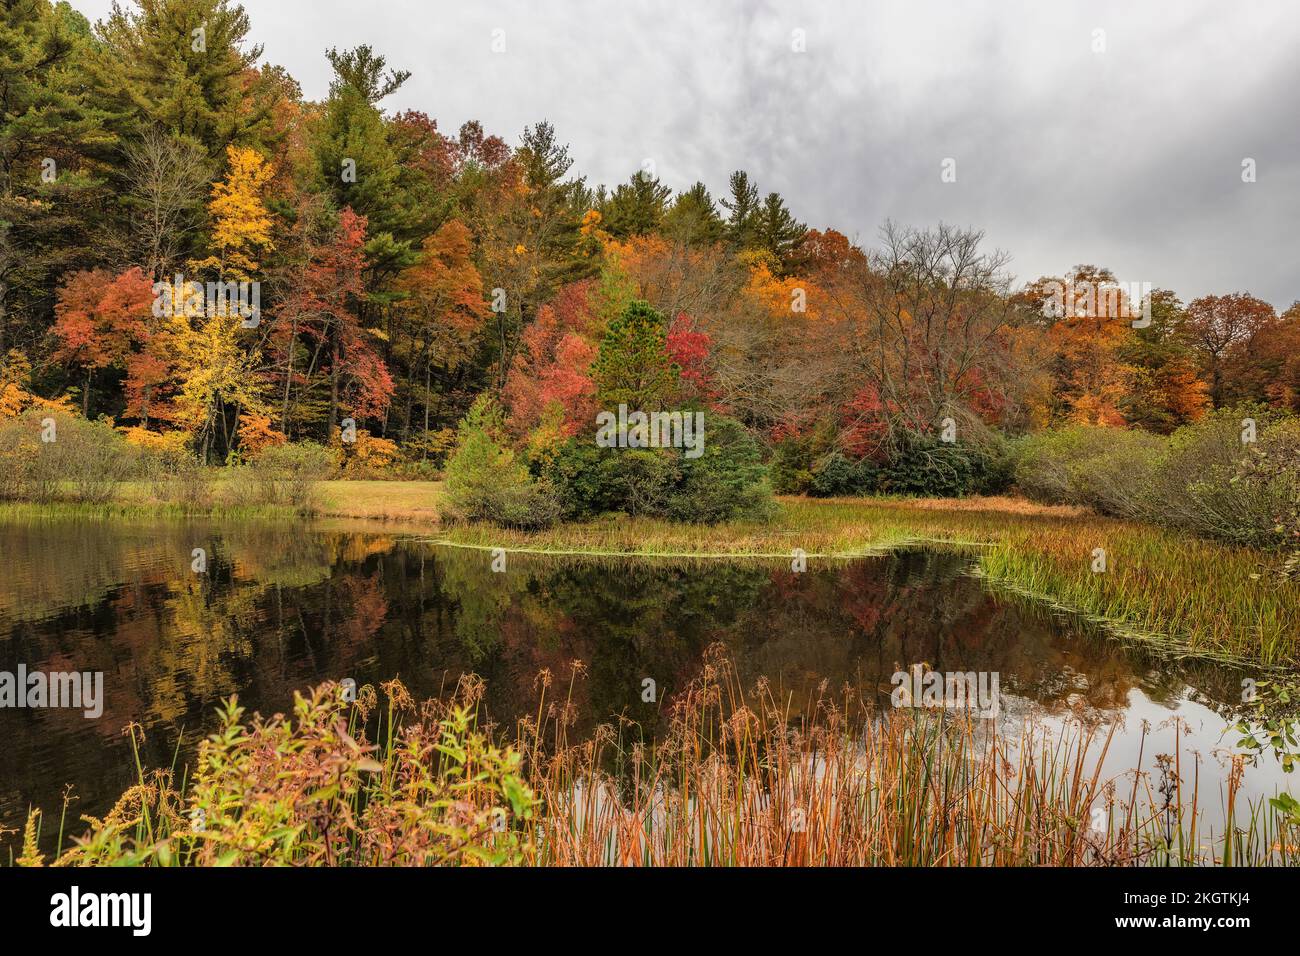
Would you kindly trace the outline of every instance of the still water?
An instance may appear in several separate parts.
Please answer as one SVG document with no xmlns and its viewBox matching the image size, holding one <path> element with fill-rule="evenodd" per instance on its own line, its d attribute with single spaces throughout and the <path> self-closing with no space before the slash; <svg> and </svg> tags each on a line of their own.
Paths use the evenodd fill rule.
<svg viewBox="0 0 1300 956">
<path fill-rule="evenodd" d="M 892 674 L 922 661 L 939 671 L 999 673 L 1003 724 L 1014 731 L 1028 720 L 1049 728 L 1075 715 L 1121 727 L 1104 764 L 1107 777 L 1152 764 L 1181 735 L 1184 754 L 1198 753 L 1201 799 L 1213 816 L 1226 780 L 1225 760 L 1237 738 L 1228 725 L 1244 675 L 1229 668 L 1168 661 L 1109 639 L 1086 622 L 992 590 L 972 574 L 969 557 L 920 551 L 817 566 L 797 575 L 784 563 L 582 561 L 512 556 L 505 574 L 492 573 L 490 553 L 439 547 L 417 537 L 316 527 L 59 521 L 39 524 L 0 523 L 0 671 L 103 672 L 103 714 L 93 720 L 74 710 L 0 709 L 0 826 L 20 826 L 29 806 L 41 807 L 55 827 L 67 784 L 77 796 L 68 815 L 101 814 L 133 782 L 134 762 L 123 728 L 133 720 L 146 728 L 145 767 L 171 765 L 179 746 L 182 762 L 213 724 L 214 705 L 234 693 L 247 708 L 268 714 L 289 709 L 294 691 L 326 679 L 376 683 L 399 676 L 417 698 L 450 690 L 464 672 L 486 679 L 486 712 L 502 726 L 536 709 L 536 676 L 544 667 L 565 680 L 575 659 L 588 671 L 574 686 L 578 735 L 619 714 L 655 732 L 661 707 L 643 701 L 644 680 L 655 680 L 660 704 L 697 675 L 705 649 L 720 641 L 747 685 L 764 676 L 798 706 L 824 683 L 833 692 L 846 684 L 887 705 Z M 1290 782 L 1270 755 L 1246 772 L 1244 797 L 1270 796 Z M 195 548 L 206 551 L 206 573 L 193 572 Z"/>
</svg>

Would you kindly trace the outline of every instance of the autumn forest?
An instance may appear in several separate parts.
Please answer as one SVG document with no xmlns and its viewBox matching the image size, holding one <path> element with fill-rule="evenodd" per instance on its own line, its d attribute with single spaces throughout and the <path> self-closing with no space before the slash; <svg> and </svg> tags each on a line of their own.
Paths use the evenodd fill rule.
<svg viewBox="0 0 1300 956">
<path fill-rule="evenodd" d="M 307 440 L 339 446 L 340 421 L 357 425 L 345 464 L 366 471 L 433 475 L 455 443 L 455 429 L 480 394 L 498 397 L 511 441 L 536 453 L 590 426 L 602 395 L 595 362 L 610 323 L 633 300 L 646 300 L 664 319 L 664 362 L 679 369 L 676 397 L 729 415 L 789 467 L 784 490 L 805 491 L 818 460 L 831 453 L 885 462 L 914 437 L 937 433 L 946 417 L 971 442 L 1069 424 L 1169 433 L 1219 408 L 1249 404 L 1300 412 L 1300 309 L 1231 289 L 1184 303 L 1174 290 L 1150 287 L 1146 324 L 1129 322 L 1143 302 L 1050 313 L 1046 286 L 1104 290 L 1116 282 L 1103 263 L 1013 288 L 1004 255 L 989 249 L 978 232 L 937 224 L 885 224 L 877 241 L 858 244 L 827 224 L 813 229 L 797 219 L 798 198 L 767 193 L 742 170 L 731 173 L 727 194 L 714 197 L 702 183 L 676 195 L 646 169 L 613 187 L 588 183 L 570 161 L 562 133 L 545 122 L 497 136 L 472 121 L 453 133 L 425 113 L 386 114 L 383 103 L 409 76 L 370 47 L 326 51 L 335 76 L 325 102 L 305 102 L 292 76 L 261 62 L 243 10 L 214 0 L 145 0 L 93 27 L 66 5 L 29 0 L 5 4 L 0 277 L 0 415 L 51 404 L 110 421 L 136 445 L 181 447 L 209 464 L 256 456 L 266 445 Z M 256 325 L 234 309 L 157 309 L 158 283 L 258 283 L 261 308 Z"/>
</svg>

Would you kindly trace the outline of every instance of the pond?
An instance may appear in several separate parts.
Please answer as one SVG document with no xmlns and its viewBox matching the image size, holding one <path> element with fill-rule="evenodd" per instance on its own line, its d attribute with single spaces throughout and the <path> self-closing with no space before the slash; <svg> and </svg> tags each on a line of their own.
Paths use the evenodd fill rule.
<svg viewBox="0 0 1300 956">
<path fill-rule="evenodd" d="M 939 671 L 991 672 L 999 675 L 1003 732 L 1033 723 L 1051 728 L 1076 715 L 1120 726 L 1103 769 L 1117 775 L 1172 749 L 1175 736 L 1199 756 L 1200 797 L 1213 817 L 1227 777 L 1224 761 L 1237 739 L 1228 724 L 1244 674 L 1222 666 L 1170 661 L 1116 641 L 1078 618 L 993 590 L 973 574 L 970 557 L 924 550 L 835 563 L 811 561 L 806 573 L 794 573 L 787 562 L 583 560 L 509 555 L 505 573 L 494 573 L 489 552 L 441 547 L 415 536 L 336 528 L 165 522 L 146 524 L 61 521 L 0 524 L 0 672 L 103 672 L 102 714 L 92 719 L 73 709 L 0 708 L 0 826 L 20 827 L 29 806 L 41 807 L 54 828 L 67 784 L 77 795 L 69 815 L 102 814 L 133 781 L 136 766 L 123 727 L 134 721 L 145 727 L 144 766 L 168 766 L 213 728 L 215 704 L 236 692 L 244 706 L 268 714 L 289 709 L 294 691 L 328 679 L 378 683 L 398 676 L 417 698 L 448 692 L 464 672 L 486 680 L 485 710 L 502 726 L 537 709 L 537 674 L 546 668 L 567 685 L 571 661 L 583 661 L 587 675 L 573 684 L 577 736 L 620 714 L 655 732 L 663 703 L 696 675 L 707 648 L 721 642 L 747 685 L 763 676 L 798 709 L 824 685 L 833 691 L 845 685 L 888 706 L 892 674 L 922 662 Z M 1244 797 L 1269 796 L 1289 783 L 1270 754 L 1246 771 Z M 654 682 L 656 703 L 646 702 L 647 679 Z M 207 566 L 196 574 L 196 549 L 201 549 Z"/>
</svg>

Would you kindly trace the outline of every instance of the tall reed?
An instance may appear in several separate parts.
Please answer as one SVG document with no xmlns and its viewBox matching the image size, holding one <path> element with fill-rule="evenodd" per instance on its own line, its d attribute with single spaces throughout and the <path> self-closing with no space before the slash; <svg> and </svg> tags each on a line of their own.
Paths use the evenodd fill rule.
<svg viewBox="0 0 1300 956">
<path fill-rule="evenodd" d="M 1207 825 L 1196 764 L 1184 754 L 1174 727 L 1170 751 L 1111 780 L 1100 772 L 1112 736 L 1083 723 L 1010 735 L 965 713 L 878 708 L 846 691 L 800 703 L 779 699 L 766 681 L 746 690 L 719 648 L 710 650 L 700 676 L 667 706 L 667 730 L 654 740 L 628 721 L 602 727 L 585 741 L 568 739 L 576 720 L 574 688 L 585 672 L 577 662 L 560 686 L 550 672 L 539 675 L 538 709 L 498 741 L 479 714 L 485 685 L 466 677 L 448 698 L 416 704 L 397 681 L 384 685 L 384 699 L 368 684 L 350 702 L 331 684 L 297 698 L 293 716 L 247 719 L 234 701 L 223 711 L 220 729 L 203 744 L 194 771 L 177 785 L 175 768 L 147 773 L 136 761 L 137 782 L 104 819 L 86 819 L 89 828 L 55 862 L 65 865 L 957 866 L 1295 865 L 1300 862 L 1300 815 L 1293 800 L 1241 802 L 1241 760 L 1228 777 L 1226 835 Z M 19 865 L 41 865 L 39 815 L 33 812 L 22 838 Z"/>
</svg>

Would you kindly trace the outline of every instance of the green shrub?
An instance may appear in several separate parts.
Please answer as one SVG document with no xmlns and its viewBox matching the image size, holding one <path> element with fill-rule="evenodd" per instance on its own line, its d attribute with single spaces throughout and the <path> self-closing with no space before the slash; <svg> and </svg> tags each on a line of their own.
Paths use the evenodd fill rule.
<svg viewBox="0 0 1300 956">
<path fill-rule="evenodd" d="M 772 507 L 770 484 L 759 445 L 744 427 L 732 418 L 706 412 L 702 455 L 695 459 L 680 457 L 681 481 L 669 507 L 668 517 L 690 522 L 713 523 L 740 517 L 762 518 L 770 514 Z"/>
<path fill-rule="evenodd" d="M 1143 432 L 1118 432 L 1115 448 L 1079 461 L 1072 470 L 1071 479 L 1076 502 L 1090 507 L 1102 514 L 1131 519 L 1148 519 L 1156 502 L 1153 493 L 1155 477 L 1165 451 L 1162 438 Z"/>
<path fill-rule="evenodd" d="M 743 516 L 763 516 L 770 507 L 771 495 L 759 445 L 739 423 L 725 417 L 706 412 L 702 456 L 692 460 L 674 449 L 600 448 L 589 435 L 567 441 L 541 472 L 557 492 L 565 518 L 581 520 L 612 512 L 663 517 L 692 522 L 712 523 Z"/>
<path fill-rule="evenodd" d="M 812 474 L 809 490 L 814 497 L 845 497 L 866 496 L 874 493 L 879 489 L 880 472 L 875 463 L 866 458 L 855 461 L 835 452 L 821 460 Z"/>
<path fill-rule="evenodd" d="M 670 501 L 681 478 L 678 455 L 673 450 L 600 448 L 589 437 L 572 439 L 564 444 L 543 473 L 558 490 L 564 516 L 572 520 L 583 520 L 609 512 L 623 512 L 635 515 L 663 515 L 668 512 Z"/>
<path fill-rule="evenodd" d="M 1084 505 L 1108 515 L 1139 519 L 1149 517 L 1156 499 L 1156 476 L 1165 456 L 1167 444 L 1161 437 L 1137 430 L 1074 426 L 1027 437 L 1021 441 L 1015 472 L 1016 482 L 1026 496 L 1045 503 Z"/>
<path fill-rule="evenodd" d="M 1292 419 L 1269 425 L 1238 471 L 1238 483 L 1266 489 L 1266 497 L 1271 505 L 1266 514 L 1267 519 L 1258 529 L 1263 545 L 1273 545 L 1290 553 L 1278 570 L 1287 578 L 1300 578 L 1300 421 Z"/>
<path fill-rule="evenodd" d="M 1072 481 L 1073 471 L 1078 462 L 1103 454 L 1111 447 L 1113 437 L 1107 434 L 1111 429 L 1075 426 L 1066 428 L 1046 431 L 1024 437 L 1018 444 L 1015 480 L 1020 491 L 1032 500 L 1048 504 L 1078 504 L 1078 493 Z"/>
<path fill-rule="evenodd" d="M 618 508 L 617 496 L 602 467 L 612 450 L 599 448 L 589 436 L 584 439 L 573 438 L 562 444 L 541 470 L 542 478 L 555 488 L 562 515 L 569 520 L 585 520 Z"/>
<path fill-rule="evenodd" d="M 553 488 L 548 483 L 530 480 L 526 483 L 509 485 L 500 489 L 495 498 L 496 515 L 489 519 L 502 526 L 524 529 L 536 529 L 548 527 L 559 521 L 562 515 L 559 500 Z"/>
<path fill-rule="evenodd" d="M 68 412 L 33 409 L 0 424 L 0 498 L 38 502 L 66 500 L 95 504 L 106 503 L 136 467 L 138 453 L 109 423 L 90 421 Z"/>
<path fill-rule="evenodd" d="M 482 396 L 472 407 L 459 428 L 457 445 L 445 469 L 444 503 L 447 515 L 464 520 L 489 521 L 512 527 L 527 528 L 545 527 L 557 520 L 561 512 L 561 504 L 549 482 L 534 479 L 527 468 L 506 443 L 504 421 L 500 408 L 489 396 Z"/>
<path fill-rule="evenodd" d="M 631 515 L 662 515 L 668 511 L 675 487 L 681 476 L 678 466 L 678 456 L 666 450 L 638 449 L 604 449 L 605 453 L 599 469 L 606 496 L 619 504 L 620 509 Z"/>
<path fill-rule="evenodd" d="M 775 445 L 769 468 L 770 480 L 775 493 L 793 495 L 813 493 L 814 471 L 814 459 L 810 441 L 800 438 L 786 438 Z"/>
<path fill-rule="evenodd" d="M 404 686 L 395 681 L 382 685 L 386 701 L 371 684 L 362 686 L 351 704 L 336 685 L 323 685 L 305 694 L 295 693 L 291 715 L 249 716 L 233 697 L 219 709 L 217 731 L 202 742 L 194 765 L 179 784 L 171 770 L 138 771 L 141 783 L 124 795 L 103 819 L 86 817 L 89 830 L 53 863 L 58 866 L 501 866 L 525 864 L 536 855 L 534 818 L 541 805 L 526 781 L 520 751 L 499 745 L 477 717 L 477 700 L 466 692 L 417 706 Z M 20 865 L 46 864 L 34 837 L 25 840 Z M 29 814 L 27 832 L 35 832 L 35 813 Z"/>
<path fill-rule="evenodd" d="M 1090 506 L 1102 514 L 1149 521 L 1186 530 L 1205 537 L 1264 548 L 1300 548 L 1300 422 L 1264 408 L 1247 407 L 1218 411 L 1180 429 L 1167 438 L 1133 430 L 1073 427 L 1031 435 L 1019 443 L 1016 481 L 1026 496 L 1039 501 Z M 1255 442 L 1243 441 L 1245 419 L 1255 421 Z"/>
<path fill-rule="evenodd" d="M 963 497 L 973 493 L 984 477 L 984 465 L 979 451 L 972 446 L 945 442 L 929 436 L 914 436 L 880 468 L 879 489 L 884 493 L 910 497 Z"/>
<path fill-rule="evenodd" d="M 1171 437 L 1169 450 L 1155 479 L 1159 505 L 1154 518 L 1208 537 L 1263 547 L 1282 547 L 1288 542 L 1287 517 L 1300 499 L 1300 465 L 1297 436 L 1300 423 L 1260 408 L 1222 410 L 1178 431 Z M 1242 442 L 1242 421 L 1248 417 L 1256 422 L 1255 442 Z"/>
<path fill-rule="evenodd" d="M 1014 486 L 1017 449 L 1015 443 L 1001 433 L 990 430 L 984 437 L 982 444 L 978 447 L 977 466 L 977 475 L 973 492 L 980 495 L 1001 495 L 1006 493 Z"/>
<path fill-rule="evenodd" d="M 0 423 L 0 499 L 18 501 L 47 502 L 55 499 L 58 489 L 55 470 L 49 466 L 51 456 L 45 454 L 46 449 L 41 438 L 43 414 L 31 411 Z"/>
</svg>

